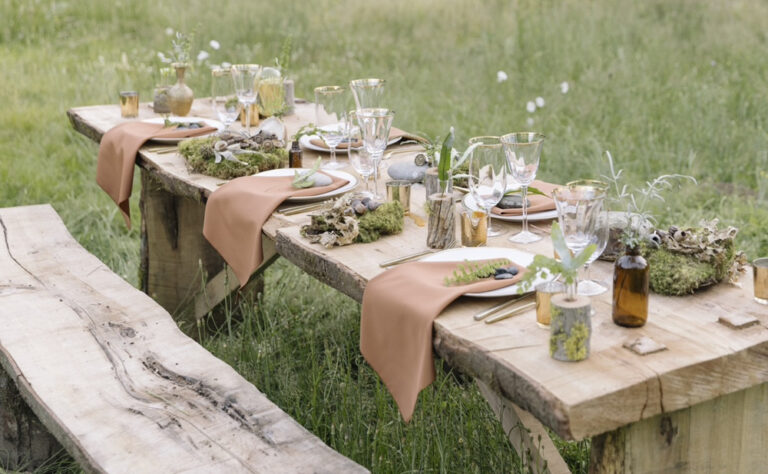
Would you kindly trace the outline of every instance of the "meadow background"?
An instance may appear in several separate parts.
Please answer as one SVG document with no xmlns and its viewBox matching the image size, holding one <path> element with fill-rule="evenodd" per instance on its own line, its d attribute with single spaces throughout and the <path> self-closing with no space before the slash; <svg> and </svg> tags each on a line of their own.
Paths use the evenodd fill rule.
<svg viewBox="0 0 768 474">
<path fill-rule="evenodd" d="M 693 174 L 700 182 L 676 190 L 654 208 L 661 224 L 692 224 L 715 217 L 741 228 L 737 243 L 751 258 L 768 255 L 768 89 L 765 62 L 768 51 L 768 4 L 757 0 L 539 1 L 391 0 L 385 3 L 356 0 L 273 1 L 27 0 L 0 0 L 0 206 L 51 202 L 77 240 L 126 279 L 136 284 L 139 247 L 138 225 L 127 231 L 114 205 L 94 182 L 97 146 L 72 130 L 64 114 L 69 107 L 117 102 L 118 90 L 135 89 L 148 101 L 160 66 L 157 52 L 168 52 L 173 31 L 196 32 L 192 56 L 200 57 L 187 79 L 197 96 L 208 95 L 210 66 L 226 61 L 270 63 L 290 36 L 294 48 L 288 73 L 296 82 L 298 97 L 310 97 L 313 86 L 344 83 L 357 76 L 387 78 L 398 127 L 437 136 L 455 125 L 459 143 L 474 135 L 534 129 L 546 135 L 540 178 L 558 182 L 606 174 L 605 150 L 610 151 L 631 182 L 639 185 L 661 173 Z M 232 307 L 245 321 L 205 340 L 206 346 L 241 372 L 286 411 L 337 450 L 377 472 L 520 472 L 524 466 L 509 448 L 501 428 L 470 381 L 446 370 L 423 394 L 412 424 L 402 424 L 391 399 L 358 353 L 359 305 L 312 279 L 283 260 L 267 271 L 267 291 L 260 302 Z M 574 472 L 587 472 L 589 441 L 560 444 Z M 57 462 L 49 470 L 77 470 L 77 466 Z M 539 97 L 545 104 L 530 112 L 528 103 Z M 132 202 L 135 224 L 139 215 L 137 197 Z"/>
</svg>

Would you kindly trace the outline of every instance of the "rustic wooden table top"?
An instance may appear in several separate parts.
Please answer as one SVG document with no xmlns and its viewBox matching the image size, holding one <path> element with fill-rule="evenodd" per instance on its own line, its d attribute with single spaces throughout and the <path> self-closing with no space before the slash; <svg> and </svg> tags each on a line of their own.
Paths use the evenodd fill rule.
<svg viewBox="0 0 768 474">
<path fill-rule="evenodd" d="M 584 439 L 662 413 L 677 410 L 768 381 L 768 310 L 752 300 L 752 277 L 748 274 L 741 278 L 742 287 L 721 284 L 690 297 L 651 296 L 648 322 L 643 328 L 625 329 L 611 322 L 611 291 L 591 299 L 595 310 L 590 359 L 576 363 L 555 362 L 548 354 L 548 331 L 537 327 L 533 310 L 491 325 L 475 321 L 471 315 L 502 300 L 463 298 L 452 305 L 435 321 L 435 349 L 450 365 L 485 382 L 503 396 L 528 411 L 565 439 Z M 426 229 L 407 217 L 404 232 L 372 243 L 329 249 L 308 242 L 299 235 L 299 226 L 309 220 L 306 215 L 287 217 L 277 214 L 265 224 L 264 233 L 276 241 L 277 252 L 320 280 L 359 301 L 368 280 L 383 271 L 379 262 L 425 249 Z M 188 172 L 183 158 L 175 153 L 158 154 L 141 151 L 138 165 L 159 175 L 175 192 L 204 199 L 219 186 L 220 180 Z M 76 130 L 98 142 L 104 131 L 121 122 L 117 105 L 73 108 L 68 113 Z M 667 350 L 642 356 L 622 346 L 642 336 L 667 346 Z M 284 119 L 290 135 L 313 116 L 311 104 L 297 104 L 297 113 Z M 424 187 L 416 184 L 412 191 L 411 211 L 423 218 Z M 756 318 L 758 323 L 738 330 L 718 322 L 721 317 Z M 607 262 L 595 262 L 591 276 L 610 282 L 613 267 Z M 516 247 L 532 253 L 552 254 L 551 241 L 546 237 L 537 244 Z M 517 224 L 503 223 L 509 232 L 489 240 L 489 246 L 514 247 L 506 238 L 517 229 Z M 204 104 L 197 100 L 190 115 L 211 116 Z M 550 223 L 533 222 L 536 230 L 547 233 Z M 153 117 L 151 109 L 142 104 L 140 118 Z M 413 159 L 411 153 L 396 154 L 391 161 Z M 540 178 L 547 180 L 547 166 L 543 161 Z"/>
</svg>

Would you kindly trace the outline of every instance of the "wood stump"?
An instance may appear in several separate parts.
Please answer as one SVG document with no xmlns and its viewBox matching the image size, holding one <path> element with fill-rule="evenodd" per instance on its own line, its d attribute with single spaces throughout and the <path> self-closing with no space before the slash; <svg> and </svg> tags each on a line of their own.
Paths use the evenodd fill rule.
<svg viewBox="0 0 768 474">
<path fill-rule="evenodd" d="M 455 233 L 455 203 L 451 193 L 436 193 L 429 196 L 427 203 L 428 209 L 428 222 L 427 247 L 435 249 L 443 249 L 452 247 L 456 240 Z"/>
<path fill-rule="evenodd" d="M 434 168 L 428 168 L 425 172 L 424 181 L 423 181 L 425 188 L 425 201 L 428 201 L 430 195 L 440 192 L 439 187 L 438 172 L 437 168 L 433 167 Z"/>
<path fill-rule="evenodd" d="M 568 300 L 566 294 L 559 294 L 551 297 L 550 350 L 550 354 L 554 359 L 562 361 L 578 361 L 586 359 L 589 355 L 590 349 L 591 325 L 591 306 L 589 298 L 578 296 L 573 300 Z"/>
</svg>

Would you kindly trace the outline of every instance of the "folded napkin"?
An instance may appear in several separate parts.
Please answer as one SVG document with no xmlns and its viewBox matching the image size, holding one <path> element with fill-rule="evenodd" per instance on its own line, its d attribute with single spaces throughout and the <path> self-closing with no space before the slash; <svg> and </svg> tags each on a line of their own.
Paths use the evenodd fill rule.
<svg viewBox="0 0 768 474">
<path fill-rule="evenodd" d="M 153 124 L 144 122 L 132 121 L 115 126 L 103 135 L 99 149 L 97 165 L 97 184 L 110 196 L 120 209 L 127 225 L 130 229 L 130 212 L 129 199 L 132 188 L 135 161 L 137 152 L 146 141 L 155 138 L 185 138 L 208 134 L 217 129 L 213 127 L 207 127 L 179 130 L 175 128 L 167 128 L 162 124 Z"/>
<path fill-rule="evenodd" d="M 402 138 L 408 140 L 414 140 L 423 143 L 427 143 L 426 139 L 417 135 L 409 133 L 393 127 L 390 130 L 389 139 L 390 141 L 397 138 Z M 325 149 L 330 149 L 321 138 L 314 138 L 309 141 L 313 145 Z M 337 150 L 345 149 L 349 146 L 347 142 L 343 142 L 336 146 Z M 352 144 L 353 147 L 363 146 L 362 145 L 361 141 L 357 141 Z"/>
<path fill-rule="evenodd" d="M 363 294 L 361 325 L 361 353 L 381 378 L 394 398 L 405 421 L 411 420 L 419 392 L 434 380 L 434 372 L 432 336 L 433 320 L 453 301 L 465 293 L 483 292 L 498 289 L 515 283 L 521 279 L 526 269 L 515 265 L 520 270 L 514 278 L 506 280 L 487 279 L 459 286 L 445 286 L 444 278 L 451 275 L 461 262 L 410 262 L 386 271 L 369 281 Z"/>
<path fill-rule="evenodd" d="M 211 194 L 206 204 L 203 233 L 205 237 L 231 267 L 243 287 L 251 275 L 263 261 L 262 246 L 262 227 L 277 207 L 287 198 L 319 195 L 345 186 L 349 181 L 331 176 L 332 181 L 331 185 L 299 189 L 292 187 L 293 176 L 275 177 L 249 176 L 235 179 L 224 185 Z"/>
<path fill-rule="evenodd" d="M 560 186 L 558 185 L 535 180 L 529 186 L 537 189 L 546 195 L 536 195 L 528 194 L 527 198 L 530 203 L 526 210 L 528 214 L 548 211 L 556 209 L 555 203 L 551 196 L 553 190 Z M 492 213 L 505 216 L 513 216 L 522 215 L 522 208 L 502 209 L 498 207 L 493 207 Z"/>
</svg>

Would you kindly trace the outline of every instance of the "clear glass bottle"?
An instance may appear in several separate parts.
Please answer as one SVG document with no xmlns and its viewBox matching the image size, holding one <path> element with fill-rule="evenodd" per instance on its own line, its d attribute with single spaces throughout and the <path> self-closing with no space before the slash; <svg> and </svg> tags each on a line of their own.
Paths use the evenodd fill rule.
<svg viewBox="0 0 768 474">
<path fill-rule="evenodd" d="M 649 285 L 649 266 L 637 247 L 628 247 L 623 255 L 616 260 L 613 279 L 613 300 L 612 319 L 615 324 L 626 327 L 640 327 L 646 323 L 648 315 Z"/>
</svg>

